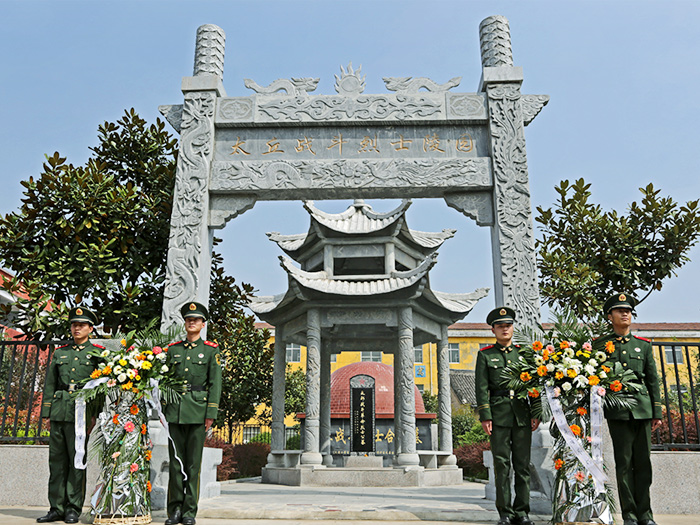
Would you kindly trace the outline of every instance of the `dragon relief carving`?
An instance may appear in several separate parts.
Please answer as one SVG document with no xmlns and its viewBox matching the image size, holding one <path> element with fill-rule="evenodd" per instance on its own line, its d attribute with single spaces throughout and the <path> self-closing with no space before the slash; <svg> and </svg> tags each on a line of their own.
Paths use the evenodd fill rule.
<svg viewBox="0 0 700 525">
<path fill-rule="evenodd" d="M 533 231 L 527 169 L 525 145 L 522 122 L 523 118 L 518 87 L 511 84 L 500 84 L 487 87 L 487 93 L 489 100 L 490 124 L 492 140 L 495 202 L 497 236 L 500 248 L 501 277 L 503 285 L 503 301 L 522 313 L 525 322 L 533 325 L 540 320 Z"/>
<path fill-rule="evenodd" d="M 435 161 L 431 160 L 387 160 L 379 161 L 357 160 L 319 161 L 258 161 L 214 162 L 211 191 L 245 191 L 278 189 L 332 188 L 405 187 L 415 186 L 438 187 L 490 187 L 492 183 L 488 159 L 476 159 Z"/>
<path fill-rule="evenodd" d="M 186 95 L 182 112 L 180 153 L 178 157 L 166 272 L 166 284 L 164 295 L 162 323 L 164 328 L 168 328 L 180 322 L 178 314 L 179 308 L 183 303 L 195 297 L 199 285 L 198 278 L 200 258 L 203 247 L 202 231 L 204 222 L 209 218 L 205 216 L 205 202 L 208 192 L 208 176 L 212 153 L 210 145 L 213 136 L 215 96 L 211 93 L 198 92 Z"/>
<path fill-rule="evenodd" d="M 281 100 L 265 103 L 259 103 L 258 110 L 277 121 L 301 121 L 308 118 L 319 121 L 366 120 L 386 120 L 390 119 L 407 120 L 437 115 L 442 112 L 442 106 L 440 102 L 434 99 L 422 96 L 418 97 L 405 95 L 380 96 L 363 96 L 355 98 L 350 98 L 343 96 L 324 96 L 307 99 L 297 98 Z"/>
<path fill-rule="evenodd" d="M 443 84 L 438 84 L 429 78 L 423 77 L 414 78 L 410 77 L 384 77 L 383 80 L 388 90 L 403 93 L 408 93 L 413 94 L 418 93 L 421 88 L 429 92 L 441 93 L 446 92 L 459 85 L 461 81 L 461 77 L 455 77 Z"/>
<path fill-rule="evenodd" d="M 304 96 L 315 90 L 320 79 L 316 78 L 305 77 L 303 78 L 277 79 L 265 87 L 261 86 L 251 79 L 244 79 L 244 83 L 245 87 L 254 91 L 259 94 L 266 95 L 273 95 L 283 91 L 288 95 L 293 96 Z"/>
</svg>

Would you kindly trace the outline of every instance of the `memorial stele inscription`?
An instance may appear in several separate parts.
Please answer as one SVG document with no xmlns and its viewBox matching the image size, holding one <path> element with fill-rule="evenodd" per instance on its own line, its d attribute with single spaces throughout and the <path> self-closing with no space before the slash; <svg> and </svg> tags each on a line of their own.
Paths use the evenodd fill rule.
<svg viewBox="0 0 700 525">
<path fill-rule="evenodd" d="M 265 87 L 245 78 L 244 85 L 255 93 L 245 97 L 227 97 L 222 84 L 225 36 L 222 29 L 214 25 L 203 25 L 197 31 L 194 76 L 182 78 L 183 104 L 159 107 L 162 113 L 181 136 L 171 222 L 162 322 L 163 329 L 181 323 L 178 312 L 180 305 L 193 299 L 208 305 L 213 230 L 223 228 L 227 221 L 253 208 L 257 200 L 389 198 L 443 198 L 448 205 L 491 229 L 495 303 L 513 306 L 526 323 L 539 322 L 539 306 L 524 129 L 548 102 L 548 95 L 521 95 L 522 69 L 513 65 L 508 21 L 503 16 L 491 16 L 480 23 L 482 74 L 477 93 L 454 92 L 461 82 L 460 76 L 441 84 L 426 78 L 384 78 L 387 94 L 364 95 L 365 79 L 360 67 L 342 67 L 335 79 L 335 95 L 312 95 L 320 79 L 314 78 L 279 79 Z"/>
</svg>

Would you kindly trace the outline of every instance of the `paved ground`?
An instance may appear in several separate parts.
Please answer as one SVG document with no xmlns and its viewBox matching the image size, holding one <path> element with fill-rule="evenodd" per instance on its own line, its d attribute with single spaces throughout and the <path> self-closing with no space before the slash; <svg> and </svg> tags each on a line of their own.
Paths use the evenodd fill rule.
<svg viewBox="0 0 700 525">
<path fill-rule="evenodd" d="M 458 487 L 398 488 L 345 488 L 329 487 L 307 488 L 266 485 L 258 483 L 237 483 L 227 482 L 222 485 L 222 493 L 220 497 L 207 500 L 201 504 L 197 522 L 201 525 L 310 525 L 337 525 L 337 521 L 360 522 L 364 525 L 378 524 L 387 525 L 416 525 L 417 520 L 423 525 L 445 525 L 445 522 L 493 525 L 498 520 L 493 502 L 484 499 L 484 486 L 476 483 L 466 483 Z M 27 525 L 34 522 L 35 518 L 45 513 L 47 509 L 34 507 L 0 507 L 0 525 Z M 700 525 L 700 516 L 658 515 L 658 525 Z M 155 511 L 154 523 L 162 523 L 165 517 L 164 511 Z M 533 515 L 537 525 L 544 525 L 550 517 Z M 82 523 L 90 523 L 84 513 Z"/>
</svg>

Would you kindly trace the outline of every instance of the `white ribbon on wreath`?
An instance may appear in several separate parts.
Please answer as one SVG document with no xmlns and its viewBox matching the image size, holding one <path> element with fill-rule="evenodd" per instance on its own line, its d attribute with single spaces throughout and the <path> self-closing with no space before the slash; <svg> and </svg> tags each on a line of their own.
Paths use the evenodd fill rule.
<svg viewBox="0 0 700 525">
<path fill-rule="evenodd" d="M 87 437 L 86 432 L 86 401 L 82 398 L 77 398 L 75 404 L 75 451 L 74 466 L 76 469 L 85 470 L 87 466 L 85 455 L 85 445 Z M 145 399 L 150 408 L 157 413 L 160 422 L 164 428 L 167 437 L 173 446 L 173 450 L 176 450 L 174 442 L 170 436 L 169 427 L 161 408 L 159 382 L 151 378 L 150 383 L 151 389 L 150 396 L 146 394 Z M 82 389 L 86 390 L 90 390 L 107 381 L 107 377 L 97 379 L 93 379 L 87 382 Z M 188 479 L 184 466 L 176 451 L 175 456 L 178 462 L 185 481 Z"/>
<path fill-rule="evenodd" d="M 591 409 L 590 413 L 591 447 L 592 455 L 587 452 L 576 437 L 568 424 L 560 400 L 555 396 L 553 387 L 545 386 L 545 392 L 556 424 L 564 440 L 576 457 L 593 478 L 597 493 L 605 493 L 605 484 L 608 480 L 608 476 L 604 471 L 602 465 L 602 423 L 603 417 L 602 400 L 597 387 L 591 387 Z"/>
</svg>

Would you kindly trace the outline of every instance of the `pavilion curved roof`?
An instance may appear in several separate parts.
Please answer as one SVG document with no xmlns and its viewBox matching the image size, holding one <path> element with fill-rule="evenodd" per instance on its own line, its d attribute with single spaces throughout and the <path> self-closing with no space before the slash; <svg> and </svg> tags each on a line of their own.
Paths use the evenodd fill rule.
<svg viewBox="0 0 700 525">
<path fill-rule="evenodd" d="M 324 212 L 315 207 L 312 201 L 304 201 L 304 207 L 316 222 L 336 232 L 347 234 L 365 234 L 379 231 L 395 223 L 402 218 L 411 204 L 410 200 L 404 199 L 398 207 L 388 212 L 382 213 L 375 212 L 372 207 L 361 199 L 357 200 L 343 212 L 336 214 Z"/>
</svg>

